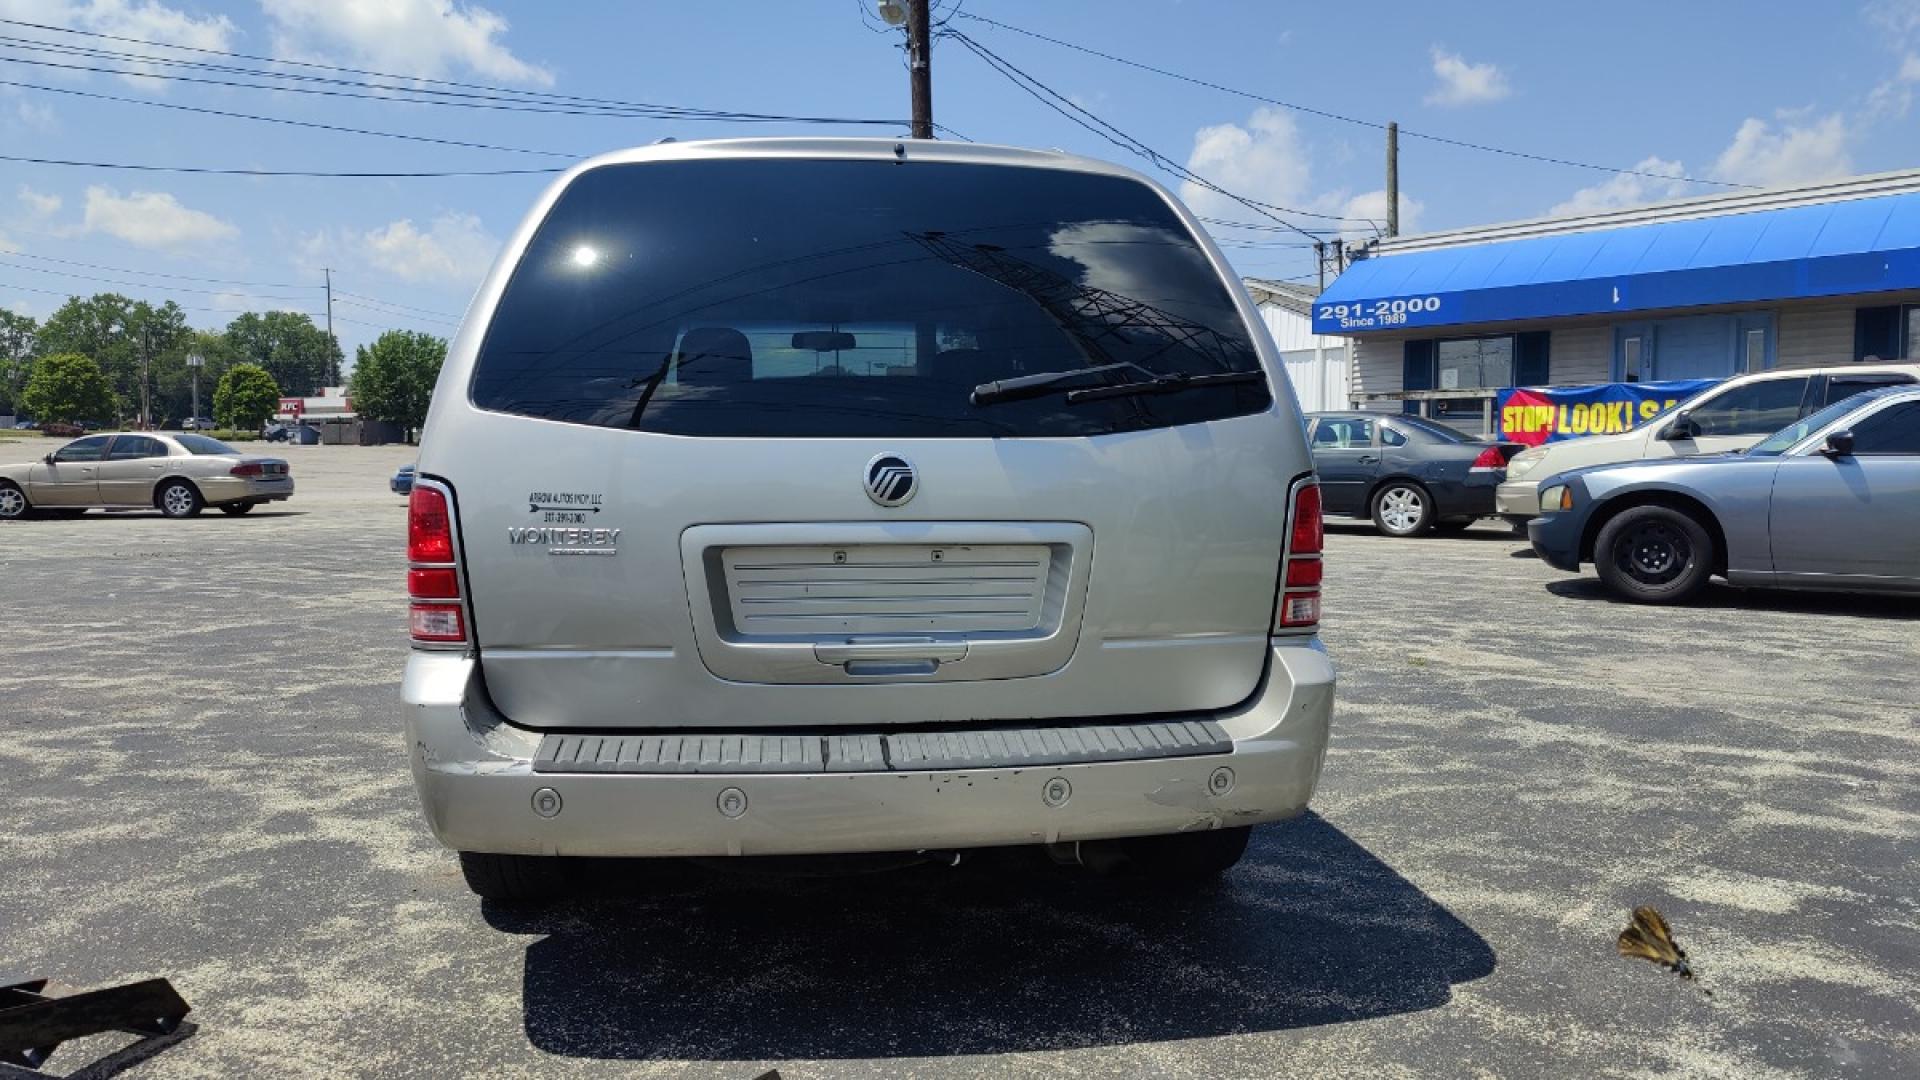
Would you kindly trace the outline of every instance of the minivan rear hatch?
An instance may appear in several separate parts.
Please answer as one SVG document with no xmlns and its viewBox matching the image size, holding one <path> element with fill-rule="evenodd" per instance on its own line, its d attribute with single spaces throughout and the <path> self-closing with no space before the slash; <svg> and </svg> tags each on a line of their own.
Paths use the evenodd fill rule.
<svg viewBox="0 0 1920 1080">
<path fill-rule="evenodd" d="M 1268 383 L 1244 299 L 1165 193 L 1123 172 L 1068 168 L 1054 155 L 895 154 L 879 148 L 825 156 L 701 154 L 588 168 L 567 183 L 526 240 L 500 293 L 475 305 L 489 320 L 468 380 L 436 414 L 421 467 L 455 491 L 482 667 L 489 693 L 513 722 L 547 728 L 886 726 L 1170 713 L 1230 706 L 1253 692 L 1264 670 L 1289 485 L 1301 470 L 1299 425 Z M 1066 372 L 1034 393 L 978 392 Z"/>
</svg>

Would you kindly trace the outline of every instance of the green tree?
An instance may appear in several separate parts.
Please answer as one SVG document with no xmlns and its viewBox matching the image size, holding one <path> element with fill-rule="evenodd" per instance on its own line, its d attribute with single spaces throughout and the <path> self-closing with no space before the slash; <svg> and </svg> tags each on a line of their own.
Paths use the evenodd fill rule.
<svg viewBox="0 0 1920 1080">
<path fill-rule="evenodd" d="M 162 413 L 151 404 L 155 379 L 171 359 L 176 360 L 190 334 L 183 310 L 171 300 L 155 305 L 109 292 L 84 298 L 72 297 L 51 315 L 39 332 L 39 349 L 45 353 L 73 353 L 93 358 L 107 378 L 119 405 L 104 416 L 137 415 L 156 420 Z"/>
<path fill-rule="evenodd" d="M 411 434 L 422 426 L 447 348 L 447 340 L 430 334 L 393 329 L 382 334 L 372 345 L 358 348 L 349 391 L 355 411 L 361 416 L 398 425 Z"/>
<path fill-rule="evenodd" d="M 0 414 L 9 414 L 20 408 L 20 396 L 33 367 L 39 327 L 35 319 L 0 307 Z"/>
<path fill-rule="evenodd" d="M 44 421 L 100 420 L 110 417 L 114 403 L 112 391 L 99 365 L 91 358 L 77 354 L 65 353 L 43 357 L 37 363 L 22 392 L 22 404 L 34 418 Z"/>
<path fill-rule="evenodd" d="M 309 397 L 321 387 L 337 381 L 343 357 L 336 340 L 316 326 L 306 314 L 272 310 L 265 313 L 246 313 L 235 318 L 226 327 L 225 336 L 237 360 L 254 364 L 262 368 L 290 393 Z"/>
<path fill-rule="evenodd" d="M 281 390 L 271 375 L 260 366 L 249 363 L 241 363 L 232 367 L 220 378 L 213 397 L 214 417 L 224 427 L 245 430 L 255 429 L 277 411 Z"/>
<path fill-rule="evenodd" d="M 128 327 L 134 301 L 115 293 L 101 293 L 88 297 L 71 297 L 44 322 L 39 333 L 39 349 L 43 355 L 76 354 L 92 359 L 107 379 L 117 401 L 97 418 L 118 420 L 131 392 L 137 405 L 136 373 L 138 365 Z"/>
</svg>

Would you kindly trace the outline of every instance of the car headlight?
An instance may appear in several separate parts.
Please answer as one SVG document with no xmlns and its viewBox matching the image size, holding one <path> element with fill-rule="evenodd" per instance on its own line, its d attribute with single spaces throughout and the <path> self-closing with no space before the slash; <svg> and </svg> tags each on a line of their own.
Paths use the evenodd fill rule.
<svg viewBox="0 0 1920 1080">
<path fill-rule="evenodd" d="M 1543 452 L 1536 450 L 1521 451 L 1507 463 L 1507 474 L 1509 479 L 1515 479 L 1528 473 L 1538 466 L 1545 456 Z"/>
<path fill-rule="evenodd" d="M 1573 503 L 1570 487 L 1564 484 L 1555 484 L 1541 491 L 1539 497 L 1539 508 L 1542 513 L 1550 513 L 1572 509 Z"/>
</svg>

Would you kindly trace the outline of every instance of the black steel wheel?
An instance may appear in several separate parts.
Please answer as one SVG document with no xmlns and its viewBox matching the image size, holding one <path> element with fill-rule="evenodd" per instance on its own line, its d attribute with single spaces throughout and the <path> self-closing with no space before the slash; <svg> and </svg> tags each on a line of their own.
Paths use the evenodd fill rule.
<svg viewBox="0 0 1920 1080">
<path fill-rule="evenodd" d="M 1623 512 L 1604 525 L 1595 542 L 1594 563 L 1602 582 L 1622 597 L 1639 603 L 1678 603 L 1693 597 L 1707 584 L 1716 563 L 1716 549 L 1710 533 L 1698 520 L 1684 511 L 1664 506 L 1641 506 Z"/>
</svg>

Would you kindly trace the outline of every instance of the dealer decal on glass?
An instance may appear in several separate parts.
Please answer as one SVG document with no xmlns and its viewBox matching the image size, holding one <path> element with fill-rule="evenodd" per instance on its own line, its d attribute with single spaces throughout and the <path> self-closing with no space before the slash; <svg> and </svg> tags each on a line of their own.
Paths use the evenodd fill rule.
<svg viewBox="0 0 1920 1080">
<path fill-rule="evenodd" d="M 1441 300 L 1437 295 L 1339 304 L 1318 305 L 1316 323 L 1331 324 L 1341 329 L 1378 329 L 1408 324 L 1410 315 L 1437 313 L 1441 307 Z"/>
</svg>

